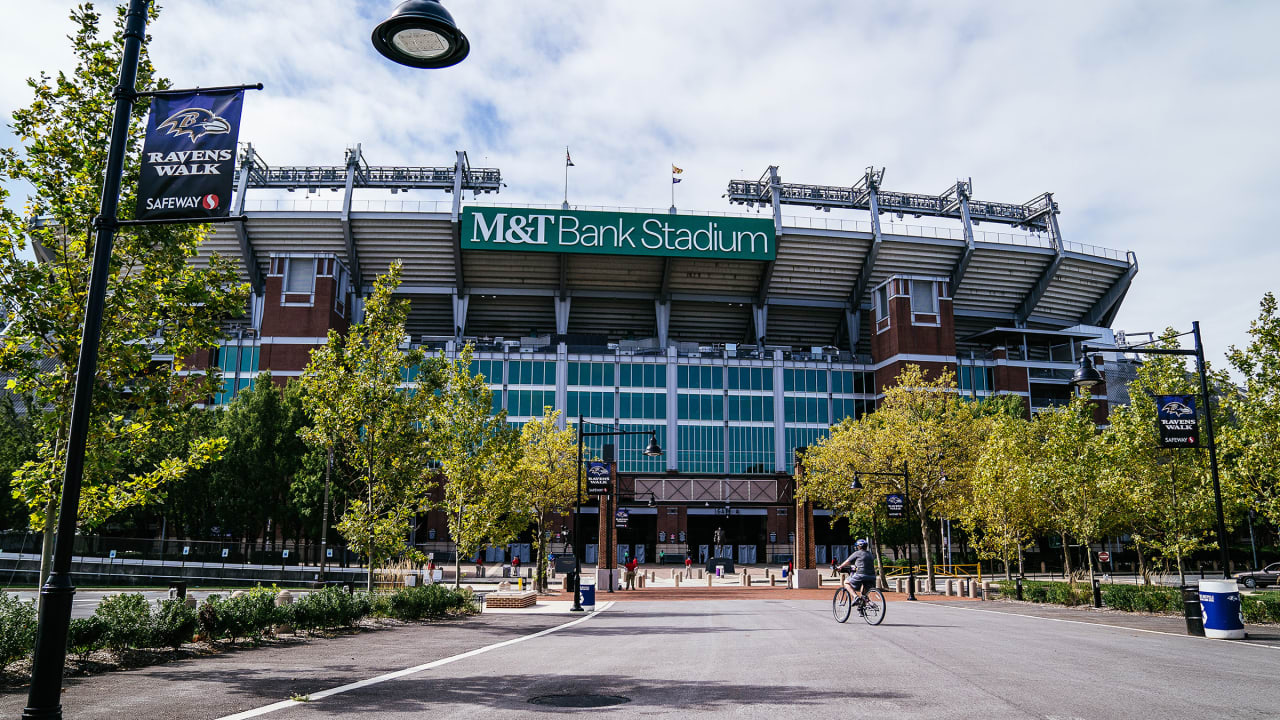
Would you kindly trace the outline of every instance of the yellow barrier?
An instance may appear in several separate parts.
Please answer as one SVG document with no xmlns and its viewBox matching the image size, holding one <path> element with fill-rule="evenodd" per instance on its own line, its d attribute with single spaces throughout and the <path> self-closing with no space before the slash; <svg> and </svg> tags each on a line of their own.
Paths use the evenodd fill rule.
<svg viewBox="0 0 1280 720">
<path fill-rule="evenodd" d="M 982 579 L 982 570 L 980 564 L 959 564 L 943 565 L 939 564 L 934 566 L 934 577 L 965 579 L 976 578 L 979 583 Z M 886 577 L 905 577 L 909 575 L 908 569 L 903 567 L 886 568 Z M 919 576 L 927 574 L 927 567 L 923 564 L 918 564 L 915 569 L 915 574 Z"/>
</svg>

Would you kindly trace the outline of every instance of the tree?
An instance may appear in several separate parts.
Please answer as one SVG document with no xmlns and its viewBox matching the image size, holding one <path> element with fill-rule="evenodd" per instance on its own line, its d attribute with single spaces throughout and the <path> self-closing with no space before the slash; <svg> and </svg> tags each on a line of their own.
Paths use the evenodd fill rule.
<svg viewBox="0 0 1280 720">
<path fill-rule="evenodd" d="M 1260 304 L 1260 314 L 1250 325 L 1251 342 L 1244 350 L 1232 346 L 1228 355 L 1231 366 L 1243 379 L 1242 392 L 1226 395 L 1225 406 L 1235 422 L 1222 430 L 1222 443 L 1230 458 L 1229 475 L 1246 488 L 1250 501 L 1270 523 L 1280 526 L 1280 316 L 1277 312 L 1277 299 L 1272 293 L 1266 293 Z"/>
<path fill-rule="evenodd" d="M 117 68 L 122 54 L 124 8 L 118 11 L 113 35 L 101 38 L 100 16 L 86 3 L 72 11 L 75 70 L 52 77 L 43 73 L 27 82 L 35 95 L 31 106 L 13 112 L 12 130 L 24 145 L 0 150 L 0 182 L 28 183 L 33 189 L 23 217 L 2 204 L 7 193 L 0 188 L 0 295 L 12 320 L 0 344 L 0 372 L 8 376 L 7 389 L 35 399 L 36 457 L 15 473 L 13 494 L 29 508 L 32 527 L 46 533 L 40 576 L 46 575 L 52 552 L 53 520 L 61 492 L 65 451 L 92 253 L 87 238 L 102 190 Z M 184 421 L 180 418 L 215 393 L 217 374 L 186 373 L 189 358 L 218 344 L 221 320 L 243 313 L 248 295 L 233 266 L 215 255 L 205 268 L 190 263 L 206 227 L 158 225 L 119 230 L 112 254 L 79 511 L 80 523 L 91 528 L 127 508 L 154 504 L 163 498 L 166 486 L 215 458 L 222 447 L 217 438 L 203 438 L 145 468 L 123 473 L 122 468 L 135 458 L 154 457 L 153 448 Z M 129 209 L 136 203 L 139 143 L 149 99 L 140 97 L 133 107 L 120 206 Z M 138 71 L 138 90 L 163 89 L 144 50 Z M 30 246 L 39 260 L 25 260 L 19 252 Z M 170 356 L 173 361 L 152 361 L 155 356 Z"/>
<path fill-rule="evenodd" d="M 484 544 L 500 545 L 511 541 L 527 523 L 528 518 L 519 512 L 515 480 L 520 448 L 515 431 L 507 424 L 505 411 L 492 415 L 492 394 L 481 376 L 470 373 L 472 349 L 469 343 L 453 361 L 439 355 L 440 391 L 428 400 L 430 421 L 429 430 L 432 455 L 438 461 L 444 481 L 441 506 L 446 514 L 449 533 L 455 544 L 455 587 L 460 584 L 462 556 L 476 553 Z"/>
<path fill-rule="evenodd" d="M 876 411 L 878 432 L 876 455 L 886 468 L 899 469 L 906 462 L 910 478 L 910 496 L 919 525 L 929 585 L 934 586 L 934 561 L 928 550 L 933 538 L 929 520 L 943 513 L 959 517 L 967 482 L 980 447 L 988 416 L 994 412 L 1004 412 L 1005 404 L 1000 402 L 989 405 L 968 402 L 958 395 L 953 372 L 943 371 L 930 379 L 918 365 L 907 365 L 890 386 L 885 388 L 885 396 Z"/>
<path fill-rule="evenodd" d="M 559 412 L 546 406 L 543 416 L 530 421 L 523 426 L 520 437 L 519 459 L 515 467 L 515 487 L 519 496 L 518 505 L 531 519 L 535 530 L 537 565 L 536 582 L 539 589 L 545 592 L 547 585 L 547 549 L 549 529 L 552 520 L 569 512 L 577 499 L 577 459 L 576 436 L 574 429 L 558 429 Z"/>
<path fill-rule="evenodd" d="M 1062 539 L 1066 574 L 1072 578 L 1069 538 L 1075 538 L 1085 547 L 1090 584 L 1094 574 L 1092 556 L 1089 550 L 1092 542 L 1101 539 L 1114 525 L 1121 502 L 1118 482 L 1109 462 L 1109 457 L 1092 418 L 1093 406 L 1090 399 L 1075 393 L 1067 406 L 1039 411 L 1031 420 L 1030 431 L 1034 454 L 1027 473 L 1034 502 L 1044 509 L 1044 524 Z"/>
<path fill-rule="evenodd" d="M 422 350 L 401 348 L 409 303 L 393 296 L 400 282 L 401 264 L 393 262 L 387 274 L 376 279 L 372 295 L 366 301 L 363 320 L 352 326 L 346 337 L 331 329 L 324 347 L 314 350 L 302 379 L 304 405 L 314 424 L 304 432 L 309 442 L 321 447 L 344 447 L 352 466 L 360 471 L 360 491 L 350 501 L 337 528 L 353 549 L 366 555 L 369 563 L 367 588 L 373 591 L 375 570 L 387 559 L 401 553 L 416 557 L 416 551 L 406 544 L 411 521 L 427 506 L 433 484 L 428 462 L 426 439 L 427 400 L 439 386 L 434 366 L 423 367 Z"/>
<path fill-rule="evenodd" d="M 979 556 L 985 558 L 1000 558 L 1004 565 L 1006 579 L 1011 580 L 1011 559 L 1016 555 L 1021 576 L 1023 551 L 1032 539 L 1037 527 L 1037 508 L 1028 480 L 1028 473 L 1036 461 L 1036 449 L 1031 436 L 1029 422 L 1021 417 L 1000 414 L 995 416 L 974 468 L 966 500 L 962 505 L 961 518 Z"/>
<path fill-rule="evenodd" d="M 38 437 L 29 408 L 29 403 L 21 400 L 15 402 L 15 398 L 10 394 L 0 391 L 0 478 L 7 486 L 11 484 L 13 474 L 26 463 L 34 460 Z M 2 492 L 0 496 L 0 529 L 18 529 L 27 527 L 28 519 L 25 504 L 17 501 L 10 492 Z M 18 411 L 19 406 L 23 407 L 23 413 Z"/>
</svg>

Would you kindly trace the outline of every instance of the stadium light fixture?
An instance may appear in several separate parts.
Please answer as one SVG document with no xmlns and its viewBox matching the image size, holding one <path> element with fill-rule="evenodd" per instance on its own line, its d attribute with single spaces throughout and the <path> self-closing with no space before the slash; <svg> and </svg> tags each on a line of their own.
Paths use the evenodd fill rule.
<svg viewBox="0 0 1280 720">
<path fill-rule="evenodd" d="M 1098 372 L 1094 367 L 1087 353 L 1081 356 L 1078 367 L 1073 374 L 1071 381 L 1072 386 L 1085 390 L 1088 390 L 1102 382 L 1102 378 Z"/>
<path fill-rule="evenodd" d="M 406 0 L 395 9 L 390 16 L 375 28 L 372 35 L 372 43 L 381 54 L 399 64 L 417 68 L 445 68 L 461 62 L 469 53 L 469 41 L 457 27 L 450 13 L 436 0 Z"/>
</svg>

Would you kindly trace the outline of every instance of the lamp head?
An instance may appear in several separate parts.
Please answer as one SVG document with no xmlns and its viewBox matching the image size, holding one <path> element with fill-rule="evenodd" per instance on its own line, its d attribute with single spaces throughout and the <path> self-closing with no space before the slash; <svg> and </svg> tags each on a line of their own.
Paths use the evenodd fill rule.
<svg viewBox="0 0 1280 720">
<path fill-rule="evenodd" d="M 860 481 L 860 474 L 856 472 L 850 485 L 850 488 L 854 490 L 860 490 L 864 487 Z"/>
<path fill-rule="evenodd" d="M 457 28 L 451 15 L 437 0 L 407 0 L 399 5 L 391 15 L 373 30 L 372 44 L 382 55 L 399 64 L 419 68 L 441 68 L 454 65 L 466 58 L 469 52 L 469 43 L 465 35 Z"/>
<path fill-rule="evenodd" d="M 1071 385 L 1077 388 L 1088 390 L 1101 383 L 1103 379 L 1094 367 L 1088 353 L 1084 353 L 1081 357 L 1078 368 L 1075 371 L 1071 379 Z"/>
<path fill-rule="evenodd" d="M 643 452 L 644 455 L 652 457 L 662 456 L 663 452 L 656 440 L 656 433 L 650 435 L 650 440 Z"/>
</svg>

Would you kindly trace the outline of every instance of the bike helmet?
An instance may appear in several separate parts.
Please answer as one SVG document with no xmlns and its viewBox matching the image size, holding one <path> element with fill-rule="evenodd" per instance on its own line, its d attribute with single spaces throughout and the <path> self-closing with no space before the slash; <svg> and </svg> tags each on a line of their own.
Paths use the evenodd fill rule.
<svg viewBox="0 0 1280 720">
<path fill-rule="evenodd" d="M 857 548 L 863 548 L 867 547 L 868 543 L 866 539 L 858 539 L 855 544 Z"/>
</svg>

